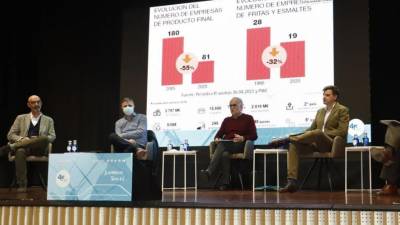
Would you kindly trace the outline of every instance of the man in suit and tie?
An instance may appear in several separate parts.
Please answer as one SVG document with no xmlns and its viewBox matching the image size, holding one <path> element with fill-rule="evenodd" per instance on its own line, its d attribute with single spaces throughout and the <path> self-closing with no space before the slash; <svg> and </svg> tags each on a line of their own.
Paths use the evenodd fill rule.
<svg viewBox="0 0 400 225">
<path fill-rule="evenodd" d="M 348 108 L 342 105 L 337 101 L 339 96 L 339 89 L 335 86 L 328 86 L 323 89 L 323 103 L 327 106 L 318 110 L 314 120 L 309 128 L 304 133 L 296 135 L 289 136 L 289 142 L 288 161 L 287 165 L 288 169 L 287 174 L 288 180 L 287 185 L 280 190 L 280 192 L 294 192 L 298 190 L 298 186 L 297 181 L 298 177 L 299 157 L 302 153 L 321 151 L 328 151 L 332 148 L 333 140 L 336 136 L 340 136 L 345 139 L 347 138 L 347 134 L 349 122 L 349 112 Z"/>
<path fill-rule="evenodd" d="M 27 184 L 27 174 L 26 157 L 30 155 L 44 155 L 48 154 L 48 149 L 49 143 L 52 143 L 56 137 L 53 119 L 41 113 L 42 102 L 39 96 L 33 95 L 28 98 L 27 106 L 31 109 L 30 113 L 18 115 L 8 133 L 7 138 L 9 142 L 7 145 L 0 147 L 0 155 L 5 155 L 11 152 L 11 154 L 15 154 L 16 179 L 18 186 L 17 192 L 26 192 Z"/>
</svg>

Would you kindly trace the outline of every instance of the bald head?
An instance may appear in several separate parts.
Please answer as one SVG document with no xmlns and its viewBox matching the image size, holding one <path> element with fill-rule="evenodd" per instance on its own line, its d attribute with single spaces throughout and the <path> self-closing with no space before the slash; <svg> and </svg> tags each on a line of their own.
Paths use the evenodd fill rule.
<svg viewBox="0 0 400 225">
<path fill-rule="evenodd" d="M 35 95 L 31 95 L 30 97 L 29 95 L 28 102 L 32 101 L 36 101 L 39 100 L 40 101 L 41 100 L 39 96 Z"/>
<path fill-rule="evenodd" d="M 231 102 L 239 103 L 242 107 L 243 103 L 243 102 L 241 98 L 237 97 L 233 97 L 230 101 Z"/>
<path fill-rule="evenodd" d="M 35 95 L 33 95 L 28 98 L 27 106 L 31 109 L 31 111 L 35 116 L 35 114 L 39 114 L 41 110 L 42 102 L 39 96 Z"/>
<path fill-rule="evenodd" d="M 241 99 L 237 97 L 233 97 L 230 101 L 229 106 L 232 116 L 235 118 L 239 117 L 241 115 L 243 107 L 243 103 Z"/>
</svg>

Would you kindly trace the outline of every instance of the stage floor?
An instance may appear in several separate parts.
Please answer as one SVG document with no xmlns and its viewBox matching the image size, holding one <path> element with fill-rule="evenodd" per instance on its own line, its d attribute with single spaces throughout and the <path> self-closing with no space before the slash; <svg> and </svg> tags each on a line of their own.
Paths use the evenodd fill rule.
<svg viewBox="0 0 400 225">
<path fill-rule="evenodd" d="M 283 209 L 316 209 L 339 210 L 400 210 L 400 195 L 394 196 L 378 196 L 375 191 L 371 194 L 368 192 L 348 192 L 346 195 L 344 191 L 331 192 L 323 191 L 301 191 L 294 193 L 278 193 L 274 191 L 259 191 L 253 192 L 249 190 L 242 191 L 238 190 L 221 191 L 206 189 L 182 191 L 164 191 L 162 195 L 162 199 L 157 201 L 110 202 L 60 201 L 47 201 L 45 191 L 39 187 L 33 187 L 28 189 L 28 193 L 18 193 L 13 189 L 4 188 L 0 189 L 0 206 L 80 206 L 135 207 L 160 208 L 158 207 L 181 208 L 242 208 Z"/>
</svg>

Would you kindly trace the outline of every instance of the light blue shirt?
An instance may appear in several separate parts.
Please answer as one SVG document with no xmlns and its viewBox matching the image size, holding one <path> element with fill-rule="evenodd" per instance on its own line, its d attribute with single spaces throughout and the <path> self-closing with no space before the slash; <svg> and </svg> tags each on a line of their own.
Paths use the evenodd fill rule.
<svg viewBox="0 0 400 225">
<path fill-rule="evenodd" d="M 129 117 L 125 116 L 118 120 L 115 124 L 115 133 L 119 136 L 124 139 L 131 139 L 135 140 L 137 144 L 144 146 L 146 146 L 147 140 L 147 119 L 145 115 L 143 114 L 138 114 L 134 113 L 133 116 Z"/>
</svg>

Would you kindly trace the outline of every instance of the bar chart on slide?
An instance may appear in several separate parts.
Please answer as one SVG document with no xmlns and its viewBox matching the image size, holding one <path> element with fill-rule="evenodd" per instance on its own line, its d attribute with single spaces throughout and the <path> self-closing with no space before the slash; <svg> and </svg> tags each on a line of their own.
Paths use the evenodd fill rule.
<svg viewBox="0 0 400 225">
<path fill-rule="evenodd" d="M 272 29 L 269 27 L 264 27 L 262 28 L 257 28 L 247 29 L 247 35 L 246 42 L 247 46 L 246 53 L 247 54 L 246 61 L 246 79 L 251 80 L 270 79 L 271 68 L 280 68 L 280 78 L 284 78 L 305 77 L 305 41 L 280 42 L 280 45 L 275 46 L 271 46 L 271 33 Z"/>
<path fill-rule="evenodd" d="M 176 69 L 175 62 L 178 57 L 179 56 L 183 53 L 184 43 L 184 38 L 182 37 L 177 37 L 175 38 L 167 38 L 163 40 L 162 51 L 162 85 L 175 85 L 182 84 L 182 74 L 177 71 Z"/>
<path fill-rule="evenodd" d="M 214 61 L 210 60 L 199 61 L 196 56 L 188 52 L 186 54 L 184 47 L 184 37 L 175 37 L 171 38 L 167 38 L 163 39 L 162 52 L 162 85 L 181 85 L 183 82 L 183 76 L 191 75 L 191 83 L 195 84 L 206 83 L 212 83 L 214 80 Z M 207 59 L 209 55 L 203 55 L 201 59 Z"/>
<path fill-rule="evenodd" d="M 264 50 L 270 45 L 270 28 L 255 28 L 253 29 L 248 29 L 247 32 L 247 51 L 246 49 L 247 55 L 246 70 L 247 80 L 268 79 L 270 78 L 270 69 L 264 65 L 261 59 L 262 54 Z"/>
<path fill-rule="evenodd" d="M 240 97 L 245 103 L 244 112 L 254 116 L 257 128 L 265 130 L 259 136 L 261 141 L 267 141 L 271 128 L 279 130 L 284 127 L 284 133 L 308 126 L 317 108 L 322 105 L 321 98 L 321 87 L 334 83 L 333 48 L 333 1 L 310 2 L 306 1 L 292 1 L 278 2 L 271 0 L 245 1 L 219 0 L 187 3 L 167 6 L 154 7 L 150 10 L 147 96 L 147 106 L 148 126 L 153 128 L 159 135 L 162 146 L 166 145 L 169 139 L 177 140 L 191 136 L 195 145 L 207 145 L 225 117 L 231 113 L 227 104 L 232 97 Z"/>
</svg>

